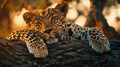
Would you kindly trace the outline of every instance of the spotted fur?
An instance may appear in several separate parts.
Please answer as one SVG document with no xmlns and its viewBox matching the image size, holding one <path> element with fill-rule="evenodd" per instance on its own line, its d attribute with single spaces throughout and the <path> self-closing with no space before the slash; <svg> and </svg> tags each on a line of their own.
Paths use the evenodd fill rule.
<svg viewBox="0 0 120 67">
<path fill-rule="evenodd" d="M 28 49 L 31 54 L 35 54 L 33 55 L 37 58 L 45 58 L 48 54 L 48 50 L 46 45 L 43 40 L 43 38 L 42 40 L 40 36 L 42 35 L 38 32 L 39 31 L 28 29 L 22 29 L 24 30 L 19 30 L 15 31 L 9 35 L 10 36 L 6 39 L 12 40 L 16 39 L 19 40 L 23 40 L 26 44 Z"/>
<path fill-rule="evenodd" d="M 63 24 L 62 26 L 63 27 L 58 30 L 60 36 L 60 40 L 85 40 L 89 41 L 89 45 L 93 47 L 91 48 L 94 49 L 96 51 L 101 53 L 106 52 L 110 50 L 110 46 L 109 42 L 107 38 L 98 28 L 94 27 L 88 28 L 90 27 L 82 27 L 76 24 L 68 22 L 68 23 Z"/>
<path fill-rule="evenodd" d="M 94 27 L 90 28 L 86 27 L 82 27 L 76 24 L 70 22 L 66 20 L 66 13 L 68 6 L 67 7 L 66 3 L 62 3 L 64 4 L 59 4 L 54 8 L 50 8 L 44 11 L 40 14 L 40 18 L 42 18 L 42 21 L 45 26 L 45 32 L 43 33 L 46 33 L 46 31 L 50 31 L 48 32 L 47 33 L 47 41 L 46 43 L 50 44 L 58 42 L 60 40 L 87 40 L 89 41 L 89 45 L 93 47 L 91 48 L 94 49 L 96 51 L 101 53 L 106 52 L 110 50 L 110 46 L 109 42 L 107 38 L 98 28 Z M 65 6 L 63 7 L 59 7 L 58 5 Z M 63 9 L 64 9 L 64 11 L 60 11 Z"/>
<path fill-rule="evenodd" d="M 14 39 L 19 39 L 24 41 L 27 45 L 29 52 L 35 56 L 37 58 L 45 58 L 48 54 L 48 50 L 46 44 L 52 44 L 58 42 L 60 40 L 87 40 L 89 41 L 89 45 L 96 51 L 101 53 L 106 52 L 110 50 L 110 46 L 109 42 L 107 38 L 98 28 L 94 27 L 90 28 L 86 27 L 82 27 L 76 24 L 70 22 L 66 20 L 66 16 L 68 8 L 68 6 L 66 2 L 61 3 L 59 4 L 54 8 L 50 8 L 39 13 L 40 12 L 33 13 L 29 12 L 25 13 L 23 17 L 27 24 L 27 28 L 22 30 L 18 30 L 12 33 L 8 38 L 9 40 Z"/>
</svg>

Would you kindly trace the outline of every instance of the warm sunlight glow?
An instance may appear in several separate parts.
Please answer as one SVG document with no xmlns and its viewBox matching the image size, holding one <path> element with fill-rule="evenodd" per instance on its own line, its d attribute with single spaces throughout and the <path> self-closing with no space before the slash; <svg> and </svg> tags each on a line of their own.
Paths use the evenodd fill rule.
<svg viewBox="0 0 120 67">
<path fill-rule="evenodd" d="M 57 2 L 55 3 L 54 3 L 50 6 L 47 8 L 55 8 L 55 6 L 59 3 Z"/>
<path fill-rule="evenodd" d="M 68 9 L 67 19 L 75 21 L 75 23 L 81 26 L 85 26 L 84 25 L 86 21 L 86 17 L 84 16 L 87 16 L 90 10 L 90 1 L 88 0 L 80 0 L 80 1 L 78 4 L 76 1 L 72 1 L 69 5 L 69 11 Z M 81 12 L 81 14 L 78 14 L 78 12 Z"/>
<path fill-rule="evenodd" d="M 120 18 L 120 4 L 119 4 L 115 6 L 111 6 L 110 8 L 106 7 L 105 7 L 103 12 L 108 22 L 108 24 L 116 29 L 116 31 L 119 31 L 120 29 L 120 20 L 117 20 L 117 17 Z"/>
<path fill-rule="evenodd" d="M 67 19 L 74 20 L 77 18 L 78 14 L 77 10 L 73 8 L 71 10 L 70 8 L 66 17 Z"/>
<path fill-rule="evenodd" d="M 15 14 L 12 20 L 13 22 L 12 26 L 14 30 L 15 29 L 22 29 L 26 27 L 26 24 L 23 18 L 23 14 L 26 12 L 29 12 L 24 8 L 23 7 L 22 11 L 15 13 Z"/>
<path fill-rule="evenodd" d="M 80 11 L 84 13 L 85 16 L 86 14 L 86 17 L 90 10 L 90 1 L 88 0 L 80 0 L 80 2 L 77 6 L 77 9 Z"/>
<path fill-rule="evenodd" d="M 75 23 L 81 26 L 85 26 L 84 25 L 86 21 L 86 17 L 82 15 L 80 16 L 76 19 Z"/>
</svg>

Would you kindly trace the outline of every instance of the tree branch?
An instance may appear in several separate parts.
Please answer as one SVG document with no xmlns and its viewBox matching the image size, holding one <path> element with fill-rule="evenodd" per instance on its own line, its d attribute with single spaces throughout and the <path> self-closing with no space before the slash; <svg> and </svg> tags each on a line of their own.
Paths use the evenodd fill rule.
<svg viewBox="0 0 120 67">
<path fill-rule="evenodd" d="M 104 7 L 106 2 L 106 0 L 90 0 L 91 5 L 91 9 L 92 9 L 89 14 L 87 20 L 87 21 L 84 26 L 91 27 L 95 27 L 95 26 L 102 30 L 103 32 L 108 38 L 113 39 L 120 39 L 120 34 L 116 32 L 114 28 L 110 27 L 107 22 L 107 21 L 102 13 Z"/>
<path fill-rule="evenodd" d="M 8 67 L 6 66 L 13 67 L 19 66 L 22 67 L 31 67 L 36 66 L 34 67 L 45 66 L 57 66 L 55 67 L 62 66 L 68 66 L 72 67 L 72 66 L 89 67 L 119 67 L 120 65 L 120 41 L 118 40 L 110 41 L 111 45 L 111 51 L 107 53 L 102 54 L 98 53 L 93 50 L 92 50 L 90 46 L 88 46 L 88 42 L 84 41 L 62 41 L 55 44 L 50 45 L 46 45 L 48 46 L 49 53 L 48 57 L 44 59 L 34 58 L 34 56 L 29 53 L 26 46 L 24 42 L 15 40 L 13 41 L 9 41 L 5 39 L 1 38 L 0 39 L 0 66 L 3 67 Z"/>
</svg>

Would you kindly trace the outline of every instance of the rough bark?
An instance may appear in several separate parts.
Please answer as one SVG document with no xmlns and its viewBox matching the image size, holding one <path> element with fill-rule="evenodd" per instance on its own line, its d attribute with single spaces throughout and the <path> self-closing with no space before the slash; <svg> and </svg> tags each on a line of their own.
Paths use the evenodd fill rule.
<svg viewBox="0 0 120 67">
<path fill-rule="evenodd" d="M 106 36 L 111 39 L 120 39 L 120 34 L 117 33 L 114 28 L 110 27 L 107 22 L 107 21 L 102 13 L 104 7 L 106 2 L 106 0 L 90 0 L 91 6 L 91 10 L 88 16 L 86 24 L 84 26 L 90 27 L 94 27 L 95 26 L 101 29 Z"/>
<path fill-rule="evenodd" d="M 111 45 L 111 51 L 106 53 L 101 54 L 96 52 L 94 50 L 93 51 L 89 45 L 88 47 L 88 42 L 86 41 L 62 41 L 52 45 L 47 45 L 49 50 L 49 55 L 44 59 L 34 58 L 28 51 L 26 46 L 24 42 L 15 40 L 13 41 L 9 41 L 5 39 L 1 38 L 0 39 L 0 67 L 41 67 L 52 67 L 50 66 L 59 67 L 57 66 L 61 67 L 65 66 L 66 67 L 120 67 L 120 40 L 118 40 L 110 41 Z"/>
</svg>

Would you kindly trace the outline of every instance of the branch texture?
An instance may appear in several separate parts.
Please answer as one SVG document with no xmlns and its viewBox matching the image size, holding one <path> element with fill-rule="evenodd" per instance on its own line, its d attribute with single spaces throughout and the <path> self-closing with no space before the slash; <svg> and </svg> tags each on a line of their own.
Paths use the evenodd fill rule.
<svg viewBox="0 0 120 67">
<path fill-rule="evenodd" d="M 1 38 L 0 39 L 0 67 L 31 67 L 47 67 L 51 66 L 58 67 L 58 66 L 63 67 L 63 66 L 68 67 L 75 67 L 73 66 L 80 67 L 120 67 L 120 40 L 118 40 L 110 41 L 111 45 L 111 51 L 107 53 L 102 54 L 98 53 L 91 49 L 91 47 L 89 46 L 87 41 L 62 41 L 55 44 L 50 45 L 46 45 L 48 46 L 49 54 L 47 57 L 48 58 L 42 59 L 38 58 L 34 58 L 34 56 L 29 53 L 26 46 L 24 42 L 15 40 L 13 41 L 9 41 L 5 39 Z"/>
</svg>

